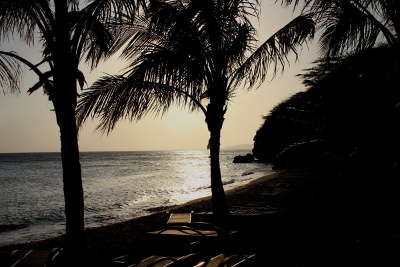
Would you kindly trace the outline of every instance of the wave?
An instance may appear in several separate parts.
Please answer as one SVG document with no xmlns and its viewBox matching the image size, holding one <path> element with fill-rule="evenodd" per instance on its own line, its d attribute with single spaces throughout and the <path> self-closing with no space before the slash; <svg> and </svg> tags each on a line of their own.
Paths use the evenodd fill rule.
<svg viewBox="0 0 400 267">
<path fill-rule="evenodd" d="M 113 167 L 117 165 L 115 164 L 94 164 L 90 165 L 83 165 L 83 168 L 88 168 L 86 169 L 93 168 L 104 168 Z"/>
<path fill-rule="evenodd" d="M 176 207 L 176 205 L 163 205 L 165 206 L 160 206 L 151 208 L 147 208 L 146 211 L 149 212 L 156 212 L 165 211 L 172 208 Z"/>
</svg>

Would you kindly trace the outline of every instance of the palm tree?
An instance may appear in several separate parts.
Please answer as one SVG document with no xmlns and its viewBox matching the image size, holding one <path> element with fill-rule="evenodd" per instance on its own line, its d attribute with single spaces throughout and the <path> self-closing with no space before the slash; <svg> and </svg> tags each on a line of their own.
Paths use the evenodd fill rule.
<svg viewBox="0 0 400 267">
<path fill-rule="evenodd" d="M 382 35 L 386 43 L 390 46 L 394 46 L 400 44 L 400 1 L 396 0 L 298 0 L 282 0 L 282 4 L 298 6 L 302 4 L 302 9 L 304 14 L 311 14 L 322 31 L 321 40 L 320 39 L 322 50 L 326 56 L 339 56 L 348 52 L 364 50 L 372 47 L 380 40 L 379 36 Z"/>
<path fill-rule="evenodd" d="M 89 116 L 98 116 L 102 119 L 99 128 L 107 132 L 111 131 L 120 118 L 138 119 L 150 112 L 163 113 L 174 103 L 188 107 L 192 110 L 200 110 L 204 113 L 210 136 L 209 142 L 210 156 L 212 201 L 214 214 L 219 218 L 228 213 L 221 176 L 219 159 L 220 145 L 220 134 L 228 104 L 238 86 L 245 83 L 249 88 L 264 80 L 271 66 L 273 74 L 285 66 L 290 52 L 296 53 L 297 47 L 314 35 L 314 24 L 309 16 L 301 16 L 296 18 L 256 48 L 256 30 L 251 21 L 251 17 L 257 17 L 259 12 L 259 1 L 231 0 L 216 1 L 212 0 L 170 1 L 153 0 L 149 6 L 145 15 L 132 19 L 128 16 L 123 23 L 119 24 L 116 33 L 120 40 L 114 47 L 115 51 L 124 46 L 123 55 L 131 60 L 128 70 L 123 75 L 108 75 L 95 82 L 89 90 L 83 93 L 78 106 L 78 120 L 81 125 Z M 201 102 L 207 98 L 208 103 Z"/>
<path fill-rule="evenodd" d="M 109 49 L 112 45 L 112 38 L 106 26 L 117 12 L 126 11 L 133 15 L 136 8 L 135 3 L 141 1 L 119 0 L 95 0 L 81 8 L 78 0 L 58 0 L 52 2 L 48 0 L 0 0 L 0 37 L 2 41 L 10 35 L 18 35 L 29 45 L 34 45 L 38 38 L 42 47 L 43 60 L 39 64 L 34 64 L 12 52 L 0 51 L 0 84 L 5 90 L 18 88 L 18 80 L 19 68 L 17 63 L 25 65 L 36 73 L 39 81 L 29 89 L 29 94 L 42 87 L 43 87 L 53 104 L 60 133 L 66 220 L 65 252 L 70 255 L 77 255 L 82 253 L 84 245 L 84 204 L 75 112 L 77 101 L 77 81 L 82 88 L 84 81 L 84 75 L 78 70 L 79 62 L 88 61 L 94 68 L 101 59 L 108 56 Z M 74 257 L 66 257 L 71 260 L 80 258 Z"/>
</svg>

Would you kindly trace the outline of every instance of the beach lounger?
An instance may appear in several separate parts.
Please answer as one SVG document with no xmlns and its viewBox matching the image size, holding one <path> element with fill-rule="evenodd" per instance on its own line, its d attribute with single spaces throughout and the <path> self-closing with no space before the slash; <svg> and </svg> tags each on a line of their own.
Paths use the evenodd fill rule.
<svg viewBox="0 0 400 267">
<path fill-rule="evenodd" d="M 167 224 L 190 224 L 192 221 L 192 214 L 194 213 L 171 213 L 169 218 L 167 222 Z"/>
<path fill-rule="evenodd" d="M 253 254 L 242 257 L 235 262 L 231 264 L 227 265 L 230 266 L 234 267 L 251 266 L 255 266 L 257 265 L 256 258 L 256 254 Z"/>
<path fill-rule="evenodd" d="M 218 255 L 213 257 L 207 260 L 204 260 L 195 265 L 194 267 L 216 267 L 223 266 L 224 260 L 225 259 L 224 254 L 220 254 Z"/>
<path fill-rule="evenodd" d="M 138 264 L 130 265 L 129 267 L 159 267 L 168 266 L 166 265 L 172 263 L 176 260 L 172 257 L 158 256 L 151 256 L 141 260 Z"/>
<path fill-rule="evenodd" d="M 175 236 L 201 238 L 214 238 L 229 233 L 222 228 L 210 223 L 204 222 L 193 221 L 192 218 L 193 212 L 190 213 L 171 213 L 168 220 L 165 228 L 154 231 L 151 231 L 146 234 L 152 235 Z"/>
<path fill-rule="evenodd" d="M 247 255 L 243 255 L 237 254 L 225 257 L 224 254 L 219 254 L 219 255 L 212 257 L 208 260 L 204 260 L 195 265 L 195 267 L 229 267 L 233 266 L 237 267 L 242 266 L 256 266 L 255 258 L 255 254 Z"/>
<path fill-rule="evenodd" d="M 21 256 L 10 265 L 10 267 L 39 267 L 50 266 L 54 256 L 54 249 L 34 249 L 36 250 L 31 250 L 25 251 L 22 255 L 19 251 L 14 251 L 13 254 L 20 254 Z"/>
<path fill-rule="evenodd" d="M 12 262 L 10 265 L 10 267 L 15 267 L 17 266 L 25 260 L 33 251 L 34 250 L 23 251 L 19 250 L 15 250 L 10 253 L 10 257 L 11 259 L 14 258 L 12 261 Z"/>
<path fill-rule="evenodd" d="M 154 255 L 146 258 L 140 261 L 139 263 L 128 266 L 131 267 L 175 267 L 194 266 L 199 260 L 200 259 L 198 254 L 193 253 L 182 256 L 175 257 L 161 256 L 156 256 Z"/>
<path fill-rule="evenodd" d="M 197 237 L 201 238 L 210 237 L 218 237 L 219 235 L 217 231 L 215 230 L 209 230 L 197 229 L 197 228 L 184 225 L 179 225 L 181 226 L 169 226 L 163 229 L 158 230 L 154 231 L 148 232 L 148 234 L 157 235 L 166 235 L 188 237 Z"/>
<path fill-rule="evenodd" d="M 165 228 L 145 233 L 149 242 L 157 245 L 159 247 L 153 247 L 153 251 L 169 252 L 169 255 L 175 251 L 179 251 L 208 253 L 222 247 L 229 247 L 235 243 L 233 242 L 238 231 L 227 230 L 212 223 L 194 221 L 192 217 L 193 213 L 188 213 L 184 214 L 180 213 L 172 213 Z"/>
<path fill-rule="evenodd" d="M 175 226 L 179 226 L 189 227 L 192 229 L 203 231 L 214 231 L 218 233 L 223 233 L 228 232 L 223 228 L 218 226 L 210 221 L 211 216 L 208 216 L 208 220 L 204 220 L 204 214 L 202 212 L 203 217 L 201 217 L 203 220 L 198 220 L 198 216 L 200 214 L 195 213 L 193 211 L 189 213 L 171 213 L 168 220 L 167 221 L 167 225 L 166 229 L 168 228 L 172 228 Z M 197 218 L 197 219 L 197 220 L 193 220 L 193 218 Z"/>
</svg>

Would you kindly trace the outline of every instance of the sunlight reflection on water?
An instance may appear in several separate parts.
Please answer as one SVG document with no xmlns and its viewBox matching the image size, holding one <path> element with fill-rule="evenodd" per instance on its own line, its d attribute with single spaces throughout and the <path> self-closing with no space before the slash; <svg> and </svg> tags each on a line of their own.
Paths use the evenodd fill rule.
<svg viewBox="0 0 400 267">
<path fill-rule="evenodd" d="M 134 217 L 149 214 L 148 209 L 156 207 L 176 205 L 197 198 L 206 196 L 210 194 L 210 175 L 208 151 L 149 151 L 147 152 L 87 152 L 81 153 L 81 158 L 85 198 L 85 221 L 87 226 L 97 226 L 122 221 Z M 64 224 L 63 198 L 60 160 L 58 153 L 29 153 L 25 154 L 0 155 L 0 191 L 0 225 L 16 229 L 5 232 L 0 232 L 0 245 L 44 238 L 59 234 Z M 233 164 L 232 160 L 235 155 L 246 153 L 231 151 L 221 153 L 221 170 L 226 190 L 272 171 L 270 167 L 263 164 Z M 241 175 L 246 172 L 251 175 Z"/>
</svg>

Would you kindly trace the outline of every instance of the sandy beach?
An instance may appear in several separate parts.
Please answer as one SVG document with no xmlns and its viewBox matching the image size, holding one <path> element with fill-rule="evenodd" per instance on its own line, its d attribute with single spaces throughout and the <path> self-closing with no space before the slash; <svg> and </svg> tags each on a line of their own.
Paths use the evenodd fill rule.
<svg viewBox="0 0 400 267">
<path fill-rule="evenodd" d="M 164 226 L 168 217 L 168 213 L 172 211 L 179 212 L 187 211 L 202 212 L 211 211 L 211 204 L 210 197 L 207 197 L 193 200 L 182 205 L 171 207 L 155 207 L 151 210 L 155 213 L 150 215 L 132 219 L 123 222 L 105 226 L 87 229 L 86 238 L 87 246 L 90 251 L 96 254 L 101 251 L 100 255 L 106 255 L 110 257 L 127 253 L 130 249 L 137 238 L 147 231 L 153 230 Z M 261 177 L 246 184 L 230 190 L 226 192 L 229 204 L 231 207 L 232 212 L 242 212 L 250 206 L 254 211 L 257 209 L 269 209 L 264 204 L 265 196 L 270 193 L 280 174 L 277 173 Z M 42 241 L 15 245 L 11 245 L 0 248 L 1 251 L 10 251 L 14 249 L 41 248 L 58 247 L 62 247 L 62 236 Z"/>
<path fill-rule="evenodd" d="M 395 238 L 396 234 L 392 230 L 382 231 L 382 227 L 376 224 L 376 220 L 365 221 L 365 214 L 359 213 L 352 213 L 354 207 L 341 191 L 341 199 L 337 198 L 337 185 L 343 182 L 343 177 L 319 171 L 301 170 L 294 170 L 275 173 L 261 177 L 246 184 L 226 192 L 233 220 L 231 225 L 241 233 L 241 244 L 248 243 L 252 250 L 259 255 L 269 255 L 265 259 L 261 257 L 261 262 L 269 263 L 270 266 L 348 266 L 338 264 L 349 255 L 353 258 L 348 262 L 367 263 L 370 259 L 368 253 L 371 249 L 376 249 L 376 242 L 385 247 L 384 251 L 389 251 L 388 245 L 392 250 L 392 242 Z M 117 256 L 137 253 L 136 257 L 141 258 L 138 248 L 143 245 L 142 240 L 145 233 L 149 231 L 159 229 L 165 226 L 169 212 L 203 212 L 211 210 L 210 197 L 194 200 L 179 206 L 164 208 L 154 207 L 154 214 L 106 226 L 87 229 L 86 236 L 87 254 L 90 262 L 97 266 L 107 266 L 111 259 Z M 14 249 L 43 248 L 62 247 L 62 236 L 38 242 L 8 246 L 0 249 L 1 252 L 8 252 Z M 333 201 L 333 194 L 338 200 Z M 382 247 L 376 253 L 383 251 Z M 385 215 L 382 211 L 380 218 Z M 360 225 L 361 220 L 364 224 Z"/>
</svg>

